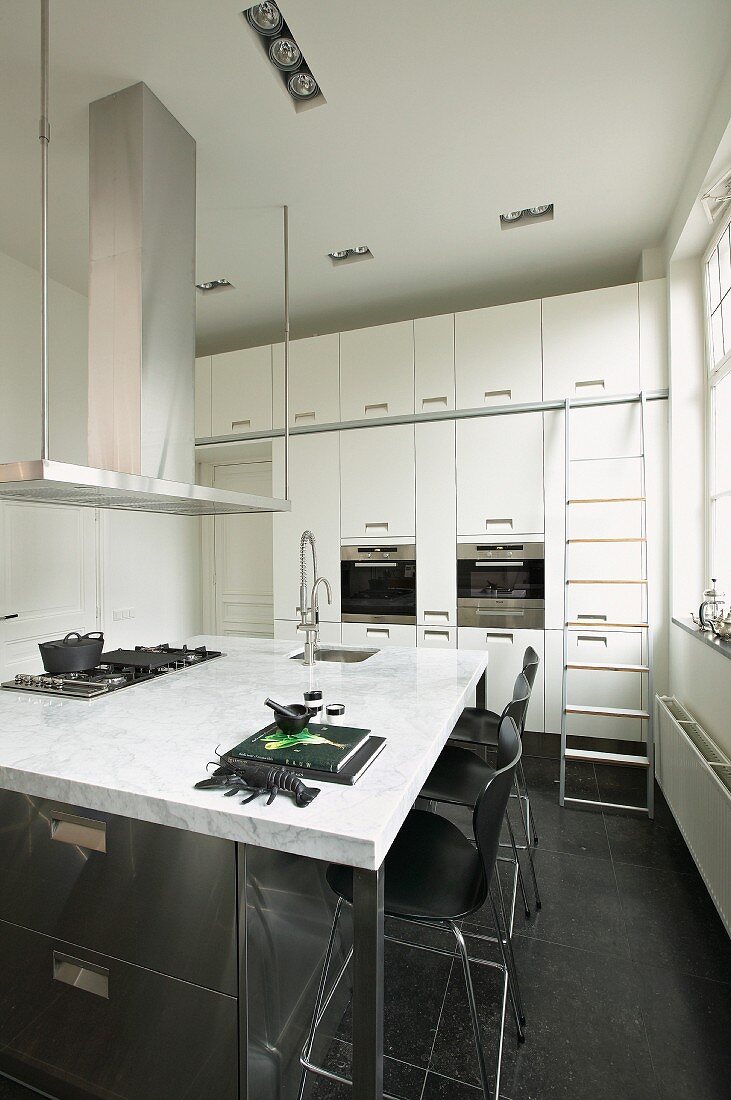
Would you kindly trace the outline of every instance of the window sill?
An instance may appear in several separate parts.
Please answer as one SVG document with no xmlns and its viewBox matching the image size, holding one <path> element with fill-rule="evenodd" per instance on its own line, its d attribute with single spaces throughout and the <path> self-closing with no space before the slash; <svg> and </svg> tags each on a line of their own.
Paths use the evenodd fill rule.
<svg viewBox="0 0 731 1100">
<path fill-rule="evenodd" d="M 673 617 L 672 622 L 705 645 L 725 657 L 731 659 L 731 641 L 721 640 L 710 633 L 699 629 L 691 619 L 680 619 Z"/>
</svg>

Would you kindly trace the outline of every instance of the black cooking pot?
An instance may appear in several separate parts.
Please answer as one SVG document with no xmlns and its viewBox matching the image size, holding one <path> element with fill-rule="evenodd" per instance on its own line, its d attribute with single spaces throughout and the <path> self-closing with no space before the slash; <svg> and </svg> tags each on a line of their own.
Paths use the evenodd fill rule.
<svg viewBox="0 0 731 1100">
<path fill-rule="evenodd" d="M 104 644 L 104 635 L 100 632 L 93 632 L 82 636 L 77 632 L 71 632 L 62 639 L 38 644 L 46 673 L 54 675 L 72 672 L 86 671 L 94 668 L 99 664 Z"/>
</svg>

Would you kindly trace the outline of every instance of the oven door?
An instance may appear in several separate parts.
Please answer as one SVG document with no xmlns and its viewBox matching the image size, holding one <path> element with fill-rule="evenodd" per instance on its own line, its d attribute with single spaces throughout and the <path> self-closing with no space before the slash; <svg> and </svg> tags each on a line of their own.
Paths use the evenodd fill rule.
<svg viewBox="0 0 731 1100">
<path fill-rule="evenodd" d="M 345 622 L 386 623 L 416 625 L 416 572 L 415 545 L 374 547 L 343 547 L 341 553 L 341 618 Z"/>
<path fill-rule="evenodd" d="M 492 626 L 498 628 L 516 628 L 541 629 L 544 624 L 545 587 L 543 547 L 538 544 L 522 547 L 491 548 L 479 546 L 460 546 L 457 567 L 458 609 L 458 626 Z"/>
</svg>

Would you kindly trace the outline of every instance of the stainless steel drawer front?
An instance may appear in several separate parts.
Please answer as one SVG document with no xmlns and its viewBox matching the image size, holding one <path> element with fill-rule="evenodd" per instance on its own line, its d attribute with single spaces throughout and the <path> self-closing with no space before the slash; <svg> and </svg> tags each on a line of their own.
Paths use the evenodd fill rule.
<svg viewBox="0 0 731 1100">
<path fill-rule="evenodd" d="M 60 842 L 102 853 L 106 853 L 106 822 L 97 820 L 85 818 L 59 811 L 52 811 L 49 820 L 51 839 Z"/>
<path fill-rule="evenodd" d="M 533 607 L 523 603 L 518 607 L 480 605 L 479 601 L 458 600 L 457 621 L 459 627 L 484 627 L 492 629 L 543 629 L 545 616 L 543 605 Z M 506 605 L 512 601 L 505 601 Z"/>
</svg>

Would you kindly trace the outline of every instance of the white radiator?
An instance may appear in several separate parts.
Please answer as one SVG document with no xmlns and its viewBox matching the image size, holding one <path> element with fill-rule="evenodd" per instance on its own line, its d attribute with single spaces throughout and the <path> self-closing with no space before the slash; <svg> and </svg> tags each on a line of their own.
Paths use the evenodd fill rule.
<svg viewBox="0 0 731 1100">
<path fill-rule="evenodd" d="M 657 717 L 656 728 L 656 775 L 663 792 L 727 930 L 731 935 L 731 762 L 675 697 L 656 696 Z"/>
</svg>

